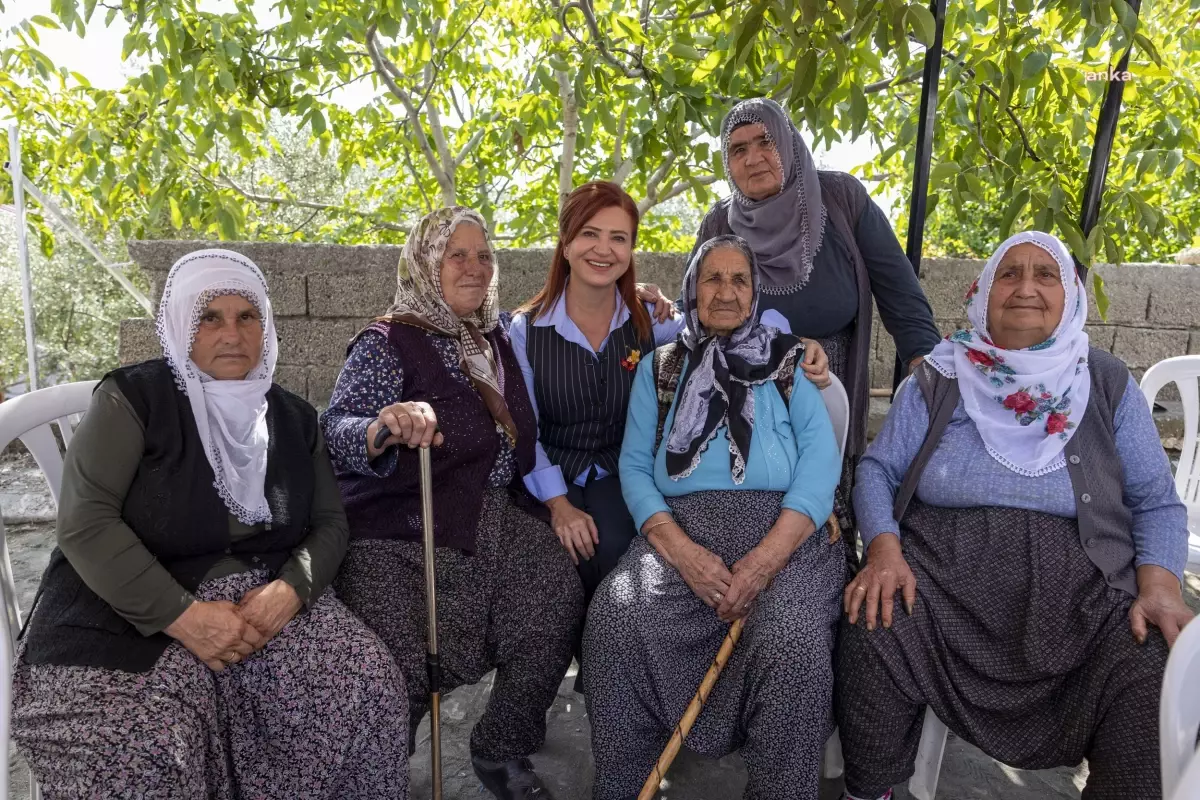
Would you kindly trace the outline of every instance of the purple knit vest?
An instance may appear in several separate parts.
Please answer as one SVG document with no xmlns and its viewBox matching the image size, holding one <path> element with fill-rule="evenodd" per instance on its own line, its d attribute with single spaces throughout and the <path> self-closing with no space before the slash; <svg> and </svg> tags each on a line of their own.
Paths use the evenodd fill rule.
<svg viewBox="0 0 1200 800">
<path fill-rule="evenodd" d="M 404 367 L 402 402 L 423 401 L 432 406 L 444 437 L 443 445 L 432 449 L 433 503 L 435 544 L 473 552 L 487 479 L 501 447 L 495 423 L 475 388 L 452 376 L 431 341 L 435 335 L 417 327 L 399 323 L 385 323 L 388 340 Z M 397 467 L 389 477 L 380 478 L 357 475 L 340 476 L 339 483 L 352 538 L 422 540 L 418 452 L 400 446 Z M 521 478 L 534 466 L 537 424 L 519 366 L 506 333 L 498 327 L 485 337 L 491 344 L 499 366 L 501 388 L 518 432 L 516 448 L 518 475 L 508 487 L 518 504 L 531 510 L 536 505 L 525 489 Z"/>
</svg>

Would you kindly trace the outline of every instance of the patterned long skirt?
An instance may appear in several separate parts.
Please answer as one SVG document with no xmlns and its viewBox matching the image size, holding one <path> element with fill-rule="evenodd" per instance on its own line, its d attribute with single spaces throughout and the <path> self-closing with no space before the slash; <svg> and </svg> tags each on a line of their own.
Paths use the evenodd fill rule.
<svg viewBox="0 0 1200 800">
<path fill-rule="evenodd" d="M 403 678 L 382 642 L 327 591 L 309 611 L 298 614 L 264 649 L 216 673 L 178 643 L 172 643 L 149 672 L 135 673 L 87 667 L 17 664 L 14 685 L 13 733 L 19 752 L 29 761 L 47 799 L 138 798 L 145 800 L 236 800 L 240 798 L 302 798 L 314 800 L 391 800 L 408 797 L 407 716 Z M 267 581 L 266 571 L 252 571 L 205 582 L 196 594 L 200 599 L 237 601 L 248 590 Z"/>
<path fill-rule="evenodd" d="M 1133 598 L 1109 585 L 1085 553 L 1074 520 L 1011 508 L 940 509 L 913 501 L 903 523 L 903 552 L 916 577 L 918 598 L 911 618 L 897 599 L 892 628 L 841 625 L 837 658 L 836 708 L 848 790 L 858 797 L 875 797 L 911 776 L 926 705 L 956 734 L 999 761 L 1018 768 L 1038 769 L 1089 762 L 1085 800 L 1125 800 L 1160 797 L 1158 701 L 1168 650 L 1164 639 L 1155 628 L 1145 645 L 1136 645 L 1127 615 Z"/>
<path fill-rule="evenodd" d="M 473 556 L 451 548 L 437 548 L 435 560 L 438 600 L 439 644 L 443 691 L 478 682 L 491 669 L 497 672 L 487 708 L 471 733 L 470 753 L 496 762 L 527 756 L 542 748 L 546 732 L 546 716 L 568 665 L 584 611 L 579 575 L 550 527 L 515 506 L 504 489 L 486 491 Z M 384 639 L 406 678 L 413 729 L 428 708 L 428 680 L 425 662 L 427 623 L 422 546 L 415 542 L 387 540 L 353 540 L 335 583 L 341 599 Z"/>
<path fill-rule="evenodd" d="M 842 542 L 830 544 L 825 527 L 811 535 L 754 603 L 737 646 L 686 741 L 687 747 L 716 759 L 740 748 L 749 771 L 746 797 L 761 800 L 817 800 L 822 747 L 831 732 L 832 654 L 845 568 Z M 662 558 L 643 535 L 638 537 L 598 590 L 590 607 L 584 639 L 585 679 L 596 769 L 594 797 L 599 800 L 636 796 L 721 645 L 729 627 L 689 589 L 680 574 Z M 675 518 L 691 538 L 732 566 L 760 542 L 780 515 L 782 493 L 750 490 L 701 492 L 668 500 Z"/>
</svg>

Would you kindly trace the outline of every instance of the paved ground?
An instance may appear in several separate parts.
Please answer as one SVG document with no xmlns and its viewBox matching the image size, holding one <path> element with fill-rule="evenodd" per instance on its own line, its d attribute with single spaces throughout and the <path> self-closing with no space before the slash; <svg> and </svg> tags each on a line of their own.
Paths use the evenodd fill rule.
<svg viewBox="0 0 1200 800">
<path fill-rule="evenodd" d="M 1086 766 L 1030 772 L 1006 768 L 951 735 L 943 762 L 937 799 L 941 800 L 1053 800 L 1078 798 L 1087 773 Z M 8 522 L 7 540 L 22 609 L 28 609 L 51 548 L 53 532 L 50 502 L 40 477 L 31 462 L 0 459 L 0 509 Z M 547 746 L 532 759 L 560 800 L 584 800 L 590 797 L 592 772 L 589 723 L 581 698 L 571 691 L 572 677 L 565 678 L 550 714 Z M 487 800 L 482 788 L 471 772 L 467 744 L 470 729 L 486 701 L 490 688 L 490 676 L 478 685 L 459 689 L 445 698 L 443 708 L 443 769 L 446 800 Z M 745 783 L 745 770 L 737 754 L 715 762 L 684 752 L 676 762 L 659 796 L 661 800 L 734 800 L 740 797 Z M 424 721 L 418 733 L 418 750 L 412 761 L 413 800 L 430 798 L 429 721 Z M 28 798 L 26 771 L 14 756 L 10 761 L 11 798 Z M 1188 575 L 1188 601 L 1200 612 L 1200 578 Z M 820 800 L 835 800 L 841 791 L 840 781 L 824 781 Z M 908 794 L 901 789 L 896 800 L 908 800 Z"/>
</svg>

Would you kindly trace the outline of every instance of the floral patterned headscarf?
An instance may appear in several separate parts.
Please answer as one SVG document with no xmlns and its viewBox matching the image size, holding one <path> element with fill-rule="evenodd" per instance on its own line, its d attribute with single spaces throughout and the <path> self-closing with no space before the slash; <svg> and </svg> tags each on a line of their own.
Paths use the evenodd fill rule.
<svg viewBox="0 0 1200 800">
<path fill-rule="evenodd" d="M 517 430 L 504 399 L 501 375 L 491 345 L 483 336 L 495 330 L 499 320 L 498 268 L 495 267 L 482 305 L 466 318 L 457 316 L 446 301 L 441 280 L 441 265 L 448 242 L 457 227 L 464 222 L 478 225 L 489 243 L 486 224 L 480 213 L 468 208 L 456 206 L 438 209 L 422 218 L 414 227 L 404 246 L 398 268 L 397 290 L 394 303 L 380 320 L 415 325 L 436 334 L 453 338 L 457 342 L 461 364 L 499 427 L 515 442 Z"/>
<path fill-rule="evenodd" d="M 950 335 L 925 359 L 944 376 L 957 379 L 966 412 L 975 424 L 990 455 L 1007 468 L 1024 476 L 1040 476 L 1061 468 L 1065 463 L 1063 451 L 1086 411 L 1091 388 L 1088 364 L 1089 340 L 1084 328 L 1087 317 L 1087 297 L 1068 249 L 1058 238 L 1042 232 L 1034 231 L 1012 235 L 995 251 L 966 295 L 966 312 L 971 325 Z M 995 345 L 987 329 L 988 301 L 996 270 L 1008 250 L 1022 243 L 1034 244 L 1049 253 L 1058 265 L 1065 296 L 1064 314 L 1049 339 L 1022 350 L 1006 350 Z"/>
</svg>

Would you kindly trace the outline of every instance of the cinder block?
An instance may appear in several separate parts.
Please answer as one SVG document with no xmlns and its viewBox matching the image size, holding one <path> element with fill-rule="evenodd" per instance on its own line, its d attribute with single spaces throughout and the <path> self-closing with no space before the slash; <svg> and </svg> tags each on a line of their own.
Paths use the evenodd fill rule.
<svg viewBox="0 0 1200 800">
<path fill-rule="evenodd" d="M 1188 347 L 1188 331 L 1156 330 L 1142 328 L 1118 327 L 1115 334 L 1115 340 L 1112 353 L 1124 361 L 1132 369 L 1145 369 L 1166 358 L 1184 354 Z"/>
<path fill-rule="evenodd" d="M 1085 281 L 1088 295 L 1088 323 L 1128 326 L 1141 326 L 1146 324 L 1150 290 L 1145 269 L 1132 266 L 1120 266 L 1098 265 L 1092 269 L 1103 277 L 1106 294 L 1110 302 L 1107 317 L 1101 317 L 1095 298 L 1094 282 L 1090 274 Z"/>
<path fill-rule="evenodd" d="M 304 274 L 292 271 L 285 272 L 275 271 L 264 272 L 273 309 L 276 316 L 303 316 L 307 313 L 307 299 L 306 278 Z M 169 270 L 145 269 L 151 289 L 151 298 L 156 307 L 161 297 Z"/>
<path fill-rule="evenodd" d="M 274 377 L 274 382 L 302 398 L 307 398 L 308 373 L 306 368 L 298 366 L 277 365 Z"/>
<path fill-rule="evenodd" d="M 1190 332 L 1189 344 L 1187 354 L 1200 354 L 1200 329 L 1193 328 Z"/>
<path fill-rule="evenodd" d="M 327 365 L 340 367 L 345 362 L 346 349 L 353 336 L 366 324 L 367 320 L 336 320 L 292 318 L 278 320 L 277 327 L 280 345 L 280 363 L 299 366 Z"/>
<path fill-rule="evenodd" d="M 396 290 L 396 277 L 394 266 L 391 270 L 375 269 L 353 269 L 340 272 L 317 272 L 307 275 L 308 287 L 309 316 L 320 318 L 348 318 L 368 317 L 384 313 L 392 304 Z"/>
<path fill-rule="evenodd" d="M 161 357 L 162 353 L 155 329 L 154 320 L 147 318 L 121 320 L 119 334 L 119 362 L 123 366 L 155 358 Z"/>
<path fill-rule="evenodd" d="M 1111 353 L 1113 351 L 1114 341 L 1117 329 L 1115 326 L 1097 325 L 1085 325 L 1085 331 L 1088 335 L 1090 344 Z"/>
<path fill-rule="evenodd" d="M 1148 322 L 1155 327 L 1184 328 L 1200 323 L 1200 269 L 1195 266 L 1158 266 L 1150 268 L 1135 268 L 1147 273 L 1147 282 L 1150 286 L 1150 296 Z"/>
<path fill-rule="evenodd" d="M 324 366 L 313 366 L 308 369 L 308 401 L 321 411 L 327 407 L 342 367 Z"/>
</svg>

